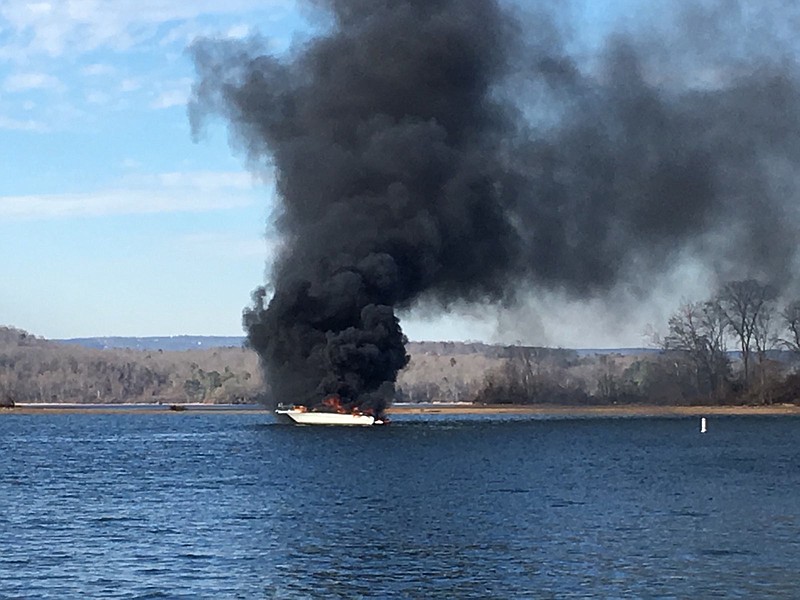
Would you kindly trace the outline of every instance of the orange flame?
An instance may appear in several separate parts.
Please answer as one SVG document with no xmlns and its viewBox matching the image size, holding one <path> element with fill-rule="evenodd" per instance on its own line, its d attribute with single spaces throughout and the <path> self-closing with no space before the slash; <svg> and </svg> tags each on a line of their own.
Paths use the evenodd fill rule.
<svg viewBox="0 0 800 600">
<path fill-rule="evenodd" d="M 374 414 L 373 409 L 367 409 L 363 411 L 357 406 L 347 407 L 342 401 L 341 397 L 335 394 L 333 394 L 322 400 L 322 402 L 310 410 L 322 412 L 332 412 L 340 414 L 364 415 L 373 416 Z"/>
<path fill-rule="evenodd" d="M 322 406 L 325 411 L 333 412 L 341 414 L 345 414 L 347 411 L 343 405 L 341 399 L 338 395 L 332 395 L 325 398 L 322 402 Z"/>
</svg>

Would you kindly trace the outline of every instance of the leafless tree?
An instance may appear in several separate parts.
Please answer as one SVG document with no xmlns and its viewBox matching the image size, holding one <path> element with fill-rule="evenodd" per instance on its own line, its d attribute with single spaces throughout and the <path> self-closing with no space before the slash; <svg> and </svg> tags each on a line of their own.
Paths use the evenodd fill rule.
<svg viewBox="0 0 800 600">
<path fill-rule="evenodd" d="M 780 339 L 781 343 L 788 349 L 796 353 L 800 353 L 800 300 L 795 300 L 787 305 L 781 313 L 786 329 L 789 335 L 786 339 Z"/>
<path fill-rule="evenodd" d="M 767 335 L 764 330 L 768 329 L 775 309 L 776 291 L 770 286 L 752 279 L 729 282 L 723 286 L 718 295 L 718 302 L 737 341 L 742 355 L 744 383 L 747 388 L 750 382 L 751 356 L 754 349 L 758 352 L 759 343 L 766 343 Z M 758 358 L 763 359 L 764 354 L 758 353 Z"/>
<path fill-rule="evenodd" d="M 765 305 L 756 317 L 756 325 L 754 329 L 753 338 L 758 359 L 759 364 L 763 364 L 766 359 L 767 352 L 776 348 L 779 342 L 777 313 L 774 303 L 770 303 L 769 305 Z"/>
<path fill-rule="evenodd" d="M 0 397 L 9 396 L 19 403 L 30 402 L 118 403 L 129 402 L 182 402 L 187 400 L 228 403 L 254 401 L 263 387 L 258 372 L 257 356 L 250 351 L 240 348 L 230 348 L 157 353 L 125 349 L 93 349 L 47 341 L 14 329 L 0 327 Z"/>
<path fill-rule="evenodd" d="M 728 321 L 718 302 L 714 301 L 686 303 L 668 320 L 669 332 L 662 342 L 662 348 L 667 351 L 680 352 L 692 366 L 695 374 L 695 381 L 698 392 L 711 394 L 716 397 L 721 393 L 730 369 L 726 351 L 725 336 Z"/>
</svg>

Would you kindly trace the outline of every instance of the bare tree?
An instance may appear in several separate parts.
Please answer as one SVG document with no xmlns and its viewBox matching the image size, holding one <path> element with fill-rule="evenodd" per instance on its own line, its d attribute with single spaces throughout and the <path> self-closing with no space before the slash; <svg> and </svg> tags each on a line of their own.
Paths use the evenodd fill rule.
<svg viewBox="0 0 800 600">
<path fill-rule="evenodd" d="M 770 286 L 762 284 L 755 280 L 750 279 L 730 282 L 723 286 L 718 295 L 718 301 L 727 321 L 735 336 L 742 354 L 744 381 L 745 387 L 749 387 L 749 380 L 752 352 L 755 346 L 758 353 L 759 340 L 766 341 L 766 334 L 762 330 L 766 328 L 772 319 L 769 315 L 775 310 L 776 291 Z M 759 358 L 763 358 L 763 354 L 759 354 Z"/>
<path fill-rule="evenodd" d="M 0 399 L 9 396 L 17 402 L 72 402 L 76 403 L 99 402 L 113 403 L 130 402 L 183 401 L 195 398 L 197 385 L 203 393 L 200 397 L 210 401 L 231 403 L 255 400 L 263 386 L 261 377 L 251 375 L 258 372 L 258 359 L 253 352 L 239 348 L 156 353 L 124 349 L 93 349 L 61 344 L 37 338 L 17 330 L 0 327 Z"/>
<path fill-rule="evenodd" d="M 779 340 L 788 349 L 796 353 L 800 353 L 800 300 L 795 300 L 787 305 L 781 313 L 786 329 L 789 335 L 788 338 Z"/>
<path fill-rule="evenodd" d="M 701 393 L 709 393 L 716 397 L 721 393 L 728 376 L 730 367 L 726 352 L 725 337 L 727 320 L 718 302 L 714 301 L 686 303 L 669 319 L 669 332 L 662 342 L 663 350 L 682 353 L 694 370 L 696 389 Z"/>
<path fill-rule="evenodd" d="M 758 359 L 759 364 L 763 364 L 766 359 L 767 352 L 776 348 L 779 341 L 779 337 L 777 329 L 776 309 L 773 301 L 764 305 L 757 315 L 754 329 L 753 338 Z"/>
</svg>

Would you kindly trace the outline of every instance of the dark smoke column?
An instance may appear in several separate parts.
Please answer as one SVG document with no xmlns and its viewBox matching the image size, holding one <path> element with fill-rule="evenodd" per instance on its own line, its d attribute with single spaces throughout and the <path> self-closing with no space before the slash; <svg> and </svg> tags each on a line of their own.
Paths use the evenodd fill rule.
<svg viewBox="0 0 800 600">
<path fill-rule="evenodd" d="M 502 159 L 505 138 L 514 137 L 508 108 L 493 96 L 493 87 L 505 74 L 514 30 L 497 4 L 488 0 L 331 0 L 314 3 L 330 12 L 331 29 L 285 59 L 263 54 L 253 43 L 201 41 L 192 48 L 199 75 L 190 114 L 196 119 L 206 112 L 223 113 L 230 121 L 233 135 L 255 166 L 274 168 L 281 205 L 278 227 L 284 243 L 272 270 L 271 295 L 261 288 L 243 316 L 250 344 L 262 357 L 273 402 L 315 405 L 328 395 L 338 394 L 345 402 L 381 412 L 392 398 L 397 372 L 406 365 L 405 339 L 395 313 L 427 291 L 441 299 L 500 297 L 517 238 L 505 213 Z"/>
<path fill-rule="evenodd" d="M 255 43 L 203 41 L 192 47 L 199 75 L 190 109 L 195 128 L 205 112 L 221 113 L 230 121 L 232 136 L 256 169 L 274 168 L 281 205 L 277 224 L 284 244 L 272 268 L 270 292 L 261 289 L 244 317 L 250 343 L 261 355 L 274 401 L 312 405 L 333 393 L 358 406 L 382 410 L 392 396 L 397 373 L 408 362 L 396 313 L 421 298 L 441 304 L 512 300 L 515 290 L 554 291 L 576 299 L 612 297 L 614 291 L 626 292 L 611 310 L 625 316 L 677 265 L 700 266 L 720 281 L 757 278 L 783 291 L 799 288 L 800 80 L 793 23 L 800 22 L 797 2 L 761 3 L 757 29 L 749 13 L 730 9 L 738 3 L 677 0 L 662 4 L 663 32 L 647 19 L 656 5 L 647 2 L 641 29 L 608 37 L 586 59 L 558 25 L 570 19 L 570 2 L 531 2 L 527 16 L 490 0 L 312 0 L 331 19 L 327 31 L 284 59 L 265 55 Z"/>
</svg>

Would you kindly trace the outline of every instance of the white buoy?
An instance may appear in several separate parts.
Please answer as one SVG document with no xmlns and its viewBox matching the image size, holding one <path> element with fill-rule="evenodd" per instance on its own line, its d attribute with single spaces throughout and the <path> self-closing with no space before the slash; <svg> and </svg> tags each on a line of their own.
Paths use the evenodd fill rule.
<svg viewBox="0 0 800 600">
<path fill-rule="evenodd" d="M 700 431 L 702 433 L 706 433 L 707 429 L 707 424 L 706 419 L 707 418 L 703 417 L 701 418 Z"/>
</svg>

